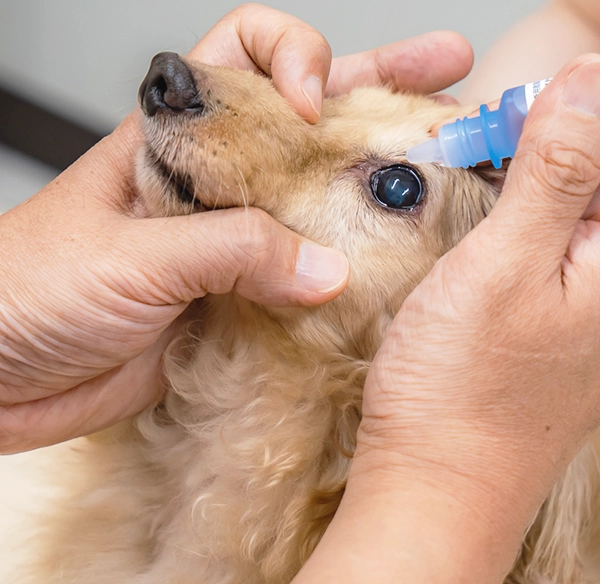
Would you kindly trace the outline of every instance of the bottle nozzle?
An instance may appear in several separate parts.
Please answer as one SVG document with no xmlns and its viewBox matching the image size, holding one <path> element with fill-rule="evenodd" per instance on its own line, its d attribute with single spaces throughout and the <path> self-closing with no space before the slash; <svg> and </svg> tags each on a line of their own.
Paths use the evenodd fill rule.
<svg viewBox="0 0 600 584">
<path fill-rule="evenodd" d="M 439 140 L 437 138 L 433 138 L 408 149 L 406 156 L 409 163 L 419 163 L 430 162 L 434 163 L 445 164 L 444 156 L 441 149 Z"/>
<path fill-rule="evenodd" d="M 550 84 L 551 78 L 504 91 L 498 109 L 491 111 L 485 104 L 480 107 L 478 116 L 459 119 L 452 123 L 448 123 L 439 128 L 437 137 L 409 149 L 406 155 L 409 162 L 414 163 L 429 162 L 440 163 L 447 167 L 458 168 L 473 167 L 480 162 L 489 161 L 497 168 L 501 168 L 503 159 L 514 155 L 526 115 L 533 102 L 546 85 Z"/>
</svg>

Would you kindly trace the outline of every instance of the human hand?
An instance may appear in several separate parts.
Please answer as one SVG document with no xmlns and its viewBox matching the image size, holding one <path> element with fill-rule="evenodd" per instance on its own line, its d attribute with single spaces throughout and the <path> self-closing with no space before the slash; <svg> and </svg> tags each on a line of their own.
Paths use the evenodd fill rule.
<svg viewBox="0 0 600 584">
<path fill-rule="evenodd" d="M 319 118 L 323 95 L 332 96 L 348 93 L 353 87 L 387 85 L 395 89 L 427 95 L 444 89 L 466 76 L 474 63 L 472 48 L 463 36 L 450 31 L 436 31 L 360 53 L 331 59 L 331 49 L 320 33 L 295 17 L 257 4 L 245 4 L 231 12 L 215 25 L 188 56 L 210 65 L 219 65 L 265 73 L 273 78 L 275 87 L 308 122 L 315 123 Z"/>
<path fill-rule="evenodd" d="M 501 196 L 492 213 L 438 264 L 406 300 L 374 362 L 366 383 L 357 450 L 343 502 L 322 542 L 296 582 L 361 582 L 368 573 L 370 582 L 457 583 L 499 584 L 510 570 L 525 531 L 556 480 L 600 421 L 600 250 L 600 99 L 600 56 L 588 55 L 570 63 L 540 95 L 529 114 Z M 336 551 L 335 570 L 330 555 Z"/>
<path fill-rule="evenodd" d="M 101 429 L 137 412 L 159 398 L 161 390 L 161 356 L 176 329 L 176 320 L 192 299 L 232 290 L 257 302 L 275 305 L 313 305 L 328 301 L 343 291 L 348 275 L 347 261 L 338 252 L 308 243 L 258 210 L 225 210 L 184 217 L 146 218 L 133 188 L 134 156 L 142 140 L 134 116 L 130 116 L 119 128 L 29 201 L 0 217 L 1 246 L 0 257 L 0 452 L 13 452 L 42 446 Z M 326 81 L 330 93 L 341 93 L 359 84 L 384 83 L 426 92 L 435 91 L 461 78 L 470 68 L 473 54 L 465 40 L 452 33 L 434 33 L 377 50 L 332 61 L 326 41 L 312 28 L 292 17 L 259 5 L 245 5 L 223 18 L 192 51 L 189 57 L 216 64 L 253 69 L 273 76 L 274 83 L 306 120 L 316 122 L 322 97 L 314 79 Z"/>
</svg>

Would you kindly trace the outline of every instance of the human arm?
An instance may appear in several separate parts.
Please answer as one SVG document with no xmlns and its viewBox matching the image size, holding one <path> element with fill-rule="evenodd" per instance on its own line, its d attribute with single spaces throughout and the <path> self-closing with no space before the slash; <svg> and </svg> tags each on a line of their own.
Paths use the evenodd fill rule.
<svg viewBox="0 0 600 584">
<path fill-rule="evenodd" d="M 459 99 L 464 102 L 477 104 L 488 102 L 500 97 L 504 90 L 540 79 L 551 77 L 569 61 L 584 53 L 593 52 L 600 52 L 600 4 L 595 0 L 551 0 L 535 12 L 528 16 L 508 30 L 479 61 L 465 83 Z"/>
<path fill-rule="evenodd" d="M 133 183 L 134 157 L 141 139 L 134 113 L 120 127 L 30 200 L 0 217 L 0 452 L 7 453 L 34 448 L 98 430 L 136 413 L 161 397 L 161 355 L 177 329 L 176 319 L 194 298 L 233 290 L 257 302 L 275 305 L 313 305 L 328 301 L 342 291 L 348 278 L 347 261 L 337 252 L 310 244 L 257 210 L 223 210 L 183 217 L 149 218 L 138 200 Z M 306 78 L 318 78 L 333 94 L 347 91 L 355 84 L 390 83 L 426 92 L 435 91 L 465 75 L 472 63 L 472 52 L 465 40 L 451 33 L 432 34 L 333 62 L 328 44 L 314 29 L 289 15 L 258 5 L 243 5 L 217 24 L 191 53 L 191 57 L 218 64 L 265 71 L 302 116 L 313 122 L 319 117 L 319 98 L 302 91 Z M 404 66 L 408 63 L 421 63 L 421 68 Z"/>
<path fill-rule="evenodd" d="M 489 216 L 439 262 L 405 302 L 373 364 L 367 380 L 358 446 L 343 503 L 319 546 L 293 584 L 402 582 L 436 584 L 500 584 L 510 569 L 525 531 L 556 480 L 600 421 L 600 310 L 596 292 L 600 286 L 600 163 L 600 56 L 585 56 L 566 66 L 536 101 L 530 113 L 500 199 Z"/>
</svg>

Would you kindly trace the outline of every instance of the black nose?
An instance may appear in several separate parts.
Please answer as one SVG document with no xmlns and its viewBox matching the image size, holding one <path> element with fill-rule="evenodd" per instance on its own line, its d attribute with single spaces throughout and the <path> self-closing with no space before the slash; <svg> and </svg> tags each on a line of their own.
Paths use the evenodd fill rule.
<svg viewBox="0 0 600 584">
<path fill-rule="evenodd" d="M 158 53 L 153 59 L 148 72 L 139 89 L 139 98 L 142 109 L 147 116 L 153 116 L 159 111 L 171 112 L 192 111 L 202 112 L 203 104 L 199 97 L 193 74 L 189 68 L 177 54 L 169 52 Z"/>
</svg>

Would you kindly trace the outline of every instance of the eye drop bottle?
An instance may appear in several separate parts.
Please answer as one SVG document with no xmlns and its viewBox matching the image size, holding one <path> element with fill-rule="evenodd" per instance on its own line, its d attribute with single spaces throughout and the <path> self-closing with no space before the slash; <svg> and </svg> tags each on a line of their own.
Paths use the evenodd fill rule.
<svg viewBox="0 0 600 584">
<path fill-rule="evenodd" d="M 407 152 L 407 158 L 410 163 L 435 162 L 452 168 L 475 166 L 478 162 L 489 161 L 497 168 L 501 167 L 503 159 L 514 155 L 527 113 L 540 92 L 550 83 L 551 78 L 506 90 L 503 94 L 498 109 L 490 111 L 486 104 L 480 106 L 480 115 L 476 117 L 459 119 L 440 128 L 437 137 L 411 148 Z"/>
</svg>

